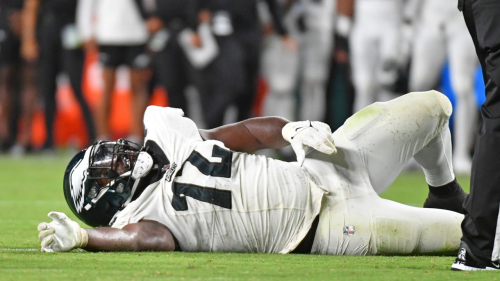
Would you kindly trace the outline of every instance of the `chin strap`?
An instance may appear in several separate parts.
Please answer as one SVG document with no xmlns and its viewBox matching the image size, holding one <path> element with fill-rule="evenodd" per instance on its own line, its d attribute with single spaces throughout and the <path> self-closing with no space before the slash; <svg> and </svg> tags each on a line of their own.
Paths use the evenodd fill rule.
<svg viewBox="0 0 500 281">
<path fill-rule="evenodd" d="M 129 171 L 119 176 L 119 178 L 130 177 L 134 181 L 129 198 L 123 203 L 120 209 L 125 208 L 131 201 L 135 193 L 141 178 L 145 177 L 152 170 L 153 166 L 153 160 L 151 156 L 145 151 L 141 151 L 138 156 L 136 163 L 135 163 L 133 171 Z M 114 180 L 106 187 L 101 189 L 96 197 L 97 198 L 92 199 L 92 203 L 94 204 L 109 190 L 109 186 L 113 186 Z M 87 204 L 85 207 L 86 210 L 89 210 L 92 206 L 91 204 Z M 111 220 L 116 219 L 117 212 Z"/>
<path fill-rule="evenodd" d="M 131 192 L 131 194 L 127 200 L 122 206 L 122 209 L 126 207 L 131 201 L 133 197 L 138 185 L 140 181 L 140 178 L 136 179 L 135 179 Z"/>
<path fill-rule="evenodd" d="M 142 150 L 139 154 L 133 170 L 131 175 L 133 179 L 137 179 L 136 180 L 145 176 L 150 172 L 153 166 L 153 160 L 151 156 L 146 152 Z"/>
<path fill-rule="evenodd" d="M 136 191 L 136 190 L 141 178 L 145 177 L 151 170 L 153 166 L 153 160 L 151 156 L 146 152 L 142 150 L 139 154 L 133 170 L 131 174 L 131 178 L 135 181 L 132 188 L 130 197 L 127 200 L 122 206 L 122 208 L 126 207 L 131 201 Z"/>
</svg>

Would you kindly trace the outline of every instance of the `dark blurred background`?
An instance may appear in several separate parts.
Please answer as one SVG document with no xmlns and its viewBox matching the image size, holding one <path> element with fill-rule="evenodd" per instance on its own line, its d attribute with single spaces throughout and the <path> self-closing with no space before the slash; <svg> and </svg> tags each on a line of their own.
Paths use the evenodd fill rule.
<svg viewBox="0 0 500 281">
<path fill-rule="evenodd" d="M 148 104 L 182 108 L 187 116 L 194 120 L 200 128 L 210 128 L 256 116 L 280 115 L 291 120 L 318 120 L 326 122 L 335 130 L 351 115 L 373 102 L 386 101 L 412 91 L 440 90 L 451 98 L 455 110 L 451 121 L 454 143 L 454 165 L 457 173 L 469 173 L 479 105 L 484 101 L 484 85 L 472 42 L 454 0 L 144 0 L 0 0 L 0 154 L 18 157 L 31 153 L 52 154 L 62 148 L 81 149 L 99 139 L 127 138 L 142 143 L 142 114 Z M 285 150 L 270 156 L 285 157 L 291 152 Z"/>
</svg>

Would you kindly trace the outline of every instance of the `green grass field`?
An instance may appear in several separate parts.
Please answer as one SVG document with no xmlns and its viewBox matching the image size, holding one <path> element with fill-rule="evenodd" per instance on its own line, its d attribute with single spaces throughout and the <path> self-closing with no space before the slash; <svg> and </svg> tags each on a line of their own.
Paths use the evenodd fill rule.
<svg viewBox="0 0 500 281">
<path fill-rule="evenodd" d="M 48 220 L 46 214 L 53 210 L 64 212 L 75 219 L 65 202 L 62 191 L 62 175 L 70 155 L 61 155 L 50 158 L 32 156 L 21 160 L 0 156 L 0 280 L 75 280 L 79 278 L 87 280 L 141 280 L 145 279 L 198 280 L 336 280 L 500 280 L 500 275 L 496 272 L 451 272 L 449 268 L 455 257 L 361 257 L 302 255 L 207 253 L 89 253 L 82 251 L 76 251 L 68 253 L 44 254 L 39 251 L 39 242 L 36 228 L 39 222 Z M 426 197 L 427 189 L 423 174 L 419 173 L 402 174 L 397 181 L 382 196 L 411 205 L 420 206 Z M 460 177 L 459 181 L 466 189 L 469 185 L 468 177 Z"/>
</svg>

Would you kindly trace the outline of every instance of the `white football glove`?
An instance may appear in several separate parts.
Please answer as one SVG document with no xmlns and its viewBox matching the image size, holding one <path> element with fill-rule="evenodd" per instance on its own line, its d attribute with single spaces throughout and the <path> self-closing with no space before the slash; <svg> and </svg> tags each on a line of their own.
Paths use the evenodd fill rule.
<svg viewBox="0 0 500 281">
<path fill-rule="evenodd" d="M 326 123 L 315 121 L 301 121 L 297 122 L 291 122 L 284 126 L 282 130 L 282 137 L 290 143 L 297 157 L 297 161 L 300 166 L 302 166 L 309 147 L 326 154 L 336 154 L 337 152 L 330 127 Z"/>
<path fill-rule="evenodd" d="M 39 237 L 41 241 L 41 252 L 66 252 L 76 248 L 82 248 L 86 246 L 88 242 L 88 235 L 86 230 L 81 228 L 78 224 L 67 217 L 64 213 L 58 212 L 51 212 L 47 215 L 54 220 L 49 223 L 43 222 L 38 225 Z"/>
</svg>

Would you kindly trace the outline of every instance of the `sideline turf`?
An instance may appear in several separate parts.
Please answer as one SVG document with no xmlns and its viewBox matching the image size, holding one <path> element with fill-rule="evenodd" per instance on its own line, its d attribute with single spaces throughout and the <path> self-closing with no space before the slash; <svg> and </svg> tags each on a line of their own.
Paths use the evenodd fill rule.
<svg viewBox="0 0 500 281">
<path fill-rule="evenodd" d="M 454 258 L 450 257 L 359 257 L 303 255 L 256 254 L 204 253 L 90 253 L 79 251 L 68 253 L 46 254 L 39 253 L 36 227 L 39 222 L 47 220 L 46 214 L 52 210 L 62 211 L 74 218 L 65 203 L 62 191 L 62 174 L 71 155 L 61 155 L 51 158 L 38 157 L 34 156 L 20 160 L 0 156 L 0 280 L 74 280 L 78 278 L 88 280 L 131 280 L 158 279 L 183 280 L 324 280 L 500 280 L 500 274 L 496 272 L 451 272 L 449 268 Z M 410 173 L 402 175 L 382 196 L 415 206 L 421 205 L 426 196 L 426 185 L 422 173 Z M 469 187 L 468 178 L 460 176 L 459 181 L 464 187 Z"/>
</svg>

